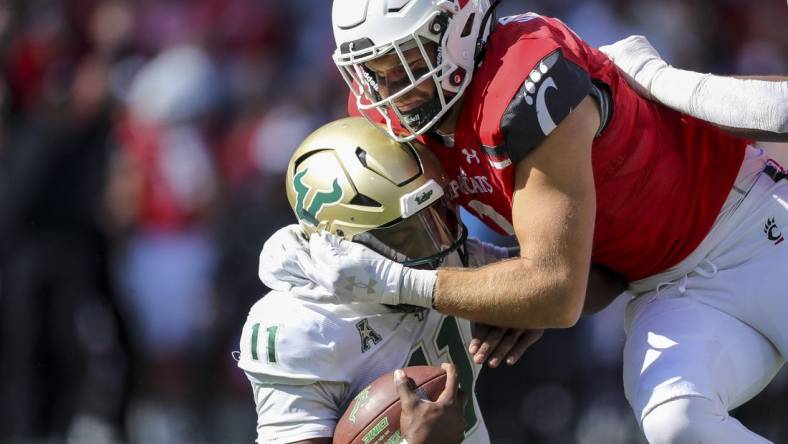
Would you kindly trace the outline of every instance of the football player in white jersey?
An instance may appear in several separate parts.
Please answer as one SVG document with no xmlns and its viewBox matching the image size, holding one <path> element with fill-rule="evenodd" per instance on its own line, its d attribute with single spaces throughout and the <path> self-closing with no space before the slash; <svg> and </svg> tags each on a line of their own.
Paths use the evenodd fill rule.
<svg viewBox="0 0 788 444">
<path fill-rule="evenodd" d="M 328 443 L 341 414 L 355 395 L 380 375 L 405 366 L 454 364 L 460 388 L 468 395 L 464 410 L 464 443 L 489 443 L 489 437 L 473 390 L 481 367 L 466 352 L 472 339 L 471 322 L 426 309 L 376 304 L 328 304 L 315 302 L 314 294 L 327 291 L 284 275 L 278 286 L 257 302 L 251 309 L 243 329 L 238 365 L 251 381 L 258 419 L 257 425 L 258 443 Z M 397 143 L 361 118 L 349 118 L 327 124 L 310 135 L 292 156 L 287 173 L 287 195 L 305 233 L 330 233 L 365 245 L 397 261 L 398 266 L 434 268 L 439 265 L 478 266 L 506 257 L 509 251 L 467 238 L 465 229 L 444 192 L 447 181 L 438 161 L 419 143 Z M 347 285 L 372 291 L 377 283 L 348 280 Z M 279 232 L 294 242 L 309 242 L 292 229 Z M 505 349 L 521 347 L 533 341 L 516 336 Z M 403 424 L 403 433 L 410 443 L 423 442 L 408 435 Z M 279 259 L 265 257 L 265 251 L 260 262 Z"/>
</svg>

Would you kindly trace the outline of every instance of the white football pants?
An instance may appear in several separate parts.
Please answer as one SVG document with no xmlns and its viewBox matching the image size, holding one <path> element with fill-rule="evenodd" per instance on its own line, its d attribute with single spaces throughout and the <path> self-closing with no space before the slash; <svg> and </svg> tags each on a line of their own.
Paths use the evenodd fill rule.
<svg viewBox="0 0 788 444">
<path fill-rule="evenodd" d="M 750 148 L 735 187 L 709 235 L 690 257 L 666 273 L 634 283 L 631 288 L 639 295 L 629 303 L 625 324 L 627 339 L 624 351 L 624 380 L 625 394 L 650 443 L 698 443 L 730 444 L 765 443 L 769 441 L 751 432 L 727 412 L 751 399 L 770 382 L 788 355 L 788 241 L 783 240 L 788 236 L 788 180 L 775 181 L 761 171 L 767 162 L 763 151 Z"/>
</svg>

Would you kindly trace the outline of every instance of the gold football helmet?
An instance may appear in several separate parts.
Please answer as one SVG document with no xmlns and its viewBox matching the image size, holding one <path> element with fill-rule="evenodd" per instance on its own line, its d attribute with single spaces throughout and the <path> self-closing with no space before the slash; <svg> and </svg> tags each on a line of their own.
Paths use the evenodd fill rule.
<svg viewBox="0 0 788 444">
<path fill-rule="evenodd" d="M 308 136 L 291 157 L 286 176 L 286 186 L 289 202 L 307 235 L 319 231 L 327 231 L 351 241 L 359 242 L 389 258 L 412 267 L 437 267 L 447 255 L 463 246 L 467 233 L 459 218 L 457 209 L 443 192 L 448 182 L 440 164 L 428 149 L 417 142 L 398 143 L 386 136 L 383 128 L 377 128 L 362 118 L 357 117 L 338 120 L 321 127 Z"/>
</svg>

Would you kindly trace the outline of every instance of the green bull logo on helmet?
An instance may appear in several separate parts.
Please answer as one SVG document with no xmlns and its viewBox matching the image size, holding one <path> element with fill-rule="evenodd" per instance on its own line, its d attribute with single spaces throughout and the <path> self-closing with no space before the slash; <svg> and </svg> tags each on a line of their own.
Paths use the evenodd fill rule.
<svg viewBox="0 0 788 444">
<path fill-rule="evenodd" d="M 303 182 L 303 178 L 307 173 L 308 169 L 305 169 L 295 175 L 293 183 L 296 194 L 296 206 L 295 211 L 298 218 L 316 226 L 318 225 L 317 215 L 323 206 L 334 204 L 340 202 L 343 196 L 343 191 L 338 182 L 338 179 L 334 179 L 331 191 L 325 191 L 317 190 L 308 208 L 305 208 L 305 201 L 312 188 L 307 185 Z"/>
</svg>

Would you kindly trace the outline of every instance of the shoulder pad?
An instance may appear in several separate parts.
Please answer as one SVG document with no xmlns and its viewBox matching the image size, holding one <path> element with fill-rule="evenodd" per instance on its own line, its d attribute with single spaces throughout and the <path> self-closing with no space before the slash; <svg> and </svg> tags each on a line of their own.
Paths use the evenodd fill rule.
<svg viewBox="0 0 788 444">
<path fill-rule="evenodd" d="M 516 164 L 543 141 L 554 129 L 592 90 L 590 75 L 580 67 L 563 56 L 563 51 L 559 48 L 540 60 L 528 74 L 517 92 L 512 98 L 501 119 L 500 125 L 509 154 L 510 159 Z"/>
<path fill-rule="evenodd" d="M 412 338 L 407 335 L 395 335 L 393 331 L 401 325 L 406 313 L 377 304 L 360 304 L 338 305 L 313 302 L 298 298 L 286 292 L 272 291 L 255 304 L 251 309 L 241 335 L 238 366 L 246 372 L 249 378 L 262 383 L 296 385 L 311 384 L 319 381 L 355 384 L 370 372 L 370 368 L 381 365 L 395 368 L 402 365 L 397 356 L 404 360 L 410 348 Z"/>
<path fill-rule="evenodd" d="M 238 364 L 240 368 L 254 375 L 258 381 L 270 383 L 309 384 L 319 381 L 329 381 L 346 382 L 347 365 L 342 363 L 347 357 L 340 345 L 348 334 L 356 335 L 355 330 L 348 332 L 346 327 L 337 317 L 333 317 L 330 310 L 320 311 L 313 310 L 310 305 L 286 293 L 270 292 L 252 307 L 242 331 Z"/>
</svg>

